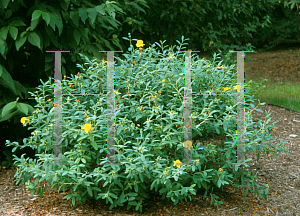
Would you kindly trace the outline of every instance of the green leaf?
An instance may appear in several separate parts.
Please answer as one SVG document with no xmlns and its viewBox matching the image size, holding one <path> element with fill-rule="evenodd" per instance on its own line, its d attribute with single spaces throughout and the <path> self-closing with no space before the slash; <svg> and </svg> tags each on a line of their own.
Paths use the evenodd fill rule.
<svg viewBox="0 0 300 216">
<path fill-rule="evenodd" d="M 13 152 L 15 152 L 18 147 L 19 146 L 17 146 L 13 148 L 12 151 Z"/>
<path fill-rule="evenodd" d="M 86 33 L 85 29 L 81 28 L 79 28 L 80 34 L 81 32 L 81 37 L 87 39 L 85 40 L 89 40 L 87 35 L 87 31 Z"/>
<path fill-rule="evenodd" d="M 107 5 L 105 5 L 105 10 L 109 13 L 111 13 L 115 11 L 113 6 L 109 4 Z"/>
<path fill-rule="evenodd" d="M 32 20 L 31 23 L 30 29 L 33 31 L 39 23 L 39 19 L 34 19 L 36 20 Z"/>
<path fill-rule="evenodd" d="M 11 76 L 1 64 L 0 67 L 0 79 L 3 83 L 5 87 L 9 88 L 16 96 L 17 94 L 13 80 Z M 0 41 L 1 43 L 1 39 Z"/>
<path fill-rule="evenodd" d="M 18 110 L 25 114 L 26 115 L 28 115 L 28 109 L 27 104 L 22 103 L 18 103 L 16 104 L 18 109 Z"/>
<path fill-rule="evenodd" d="M 8 114 L 4 116 L 2 114 L 0 122 L 4 121 L 9 120 L 14 116 L 18 114 L 19 114 L 19 110 L 16 110 L 15 112 Z"/>
<path fill-rule="evenodd" d="M 224 131 L 227 131 L 227 122 L 225 120 L 223 125 Z"/>
<path fill-rule="evenodd" d="M 71 194 L 67 195 L 62 198 L 65 199 L 69 200 L 72 196 Z"/>
<path fill-rule="evenodd" d="M 132 196 L 137 196 L 137 193 L 128 193 L 127 195 L 131 197 Z"/>
<path fill-rule="evenodd" d="M 3 9 L 4 8 L 5 10 L 10 2 L 10 0 L 1 0 L 2 6 L 0 3 L 1 7 L 0 8 Z"/>
<path fill-rule="evenodd" d="M 45 21 L 47 25 L 48 26 L 50 22 L 50 17 L 49 13 L 45 12 L 43 12 L 42 15 L 42 17 Z"/>
<path fill-rule="evenodd" d="M 91 187 L 87 187 L 87 190 L 90 196 L 93 197 L 92 188 Z"/>
<path fill-rule="evenodd" d="M 111 202 L 109 203 L 113 204 L 113 202 L 111 198 L 109 197 L 106 198 Z"/>
<path fill-rule="evenodd" d="M 115 194 L 111 193 L 109 193 L 109 196 L 114 198 L 117 199 L 118 198 Z"/>
<path fill-rule="evenodd" d="M 127 204 L 131 205 L 135 205 L 136 207 L 137 203 L 136 201 L 132 201 Z"/>
<path fill-rule="evenodd" d="M 80 160 L 80 158 L 77 158 L 75 162 L 75 164 L 79 164 Z"/>
<path fill-rule="evenodd" d="M 41 199 L 43 196 L 43 188 L 41 188 L 39 189 L 40 197 Z"/>
<path fill-rule="evenodd" d="M 136 115 L 135 121 L 136 121 L 143 117 L 143 114 L 140 114 Z"/>
<path fill-rule="evenodd" d="M 88 16 L 90 19 L 91 20 L 91 24 L 93 24 L 95 22 L 98 12 L 97 13 L 96 8 L 89 8 L 87 9 L 88 15 Z"/>
<path fill-rule="evenodd" d="M 10 26 L 17 26 L 15 27 L 22 26 L 26 26 L 26 24 L 22 21 L 24 20 L 18 19 L 17 20 L 13 20 L 10 22 Z"/>
<path fill-rule="evenodd" d="M 125 5 L 125 1 L 123 0 L 119 0 L 118 4 L 119 3 L 123 8 L 127 5 Z"/>
<path fill-rule="evenodd" d="M 118 41 L 118 40 L 113 39 L 112 42 L 112 43 L 120 48 L 121 51 L 122 49 L 122 48 Z"/>
<path fill-rule="evenodd" d="M 87 13 L 87 9 L 81 8 L 79 8 L 79 16 L 80 16 L 83 23 L 85 24 L 85 22 L 88 17 Z"/>
<path fill-rule="evenodd" d="M 264 112 L 260 109 L 255 109 L 255 110 L 260 112 L 262 113 Z"/>
<path fill-rule="evenodd" d="M 25 43 L 27 38 L 27 34 L 22 37 L 21 35 L 19 35 L 17 40 L 15 42 L 16 50 L 19 51 L 20 47 Z"/>
<path fill-rule="evenodd" d="M 241 177 L 242 186 L 243 184 L 244 186 L 244 182 L 245 178 L 243 174 Z"/>
<path fill-rule="evenodd" d="M 247 194 L 248 192 L 248 190 L 247 188 L 243 195 L 244 198 Z"/>
<path fill-rule="evenodd" d="M 18 95 L 23 99 L 24 99 L 21 93 L 22 92 L 24 93 L 26 98 L 28 98 L 28 95 L 29 97 L 28 91 L 25 87 L 20 84 L 21 83 L 15 80 L 13 80 L 14 82 L 15 87 L 17 92 L 17 96 Z"/>
<path fill-rule="evenodd" d="M 86 163 L 86 160 L 83 158 L 81 158 L 81 161 L 84 163 Z"/>
<path fill-rule="evenodd" d="M 6 11 L 4 18 L 5 19 L 3 20 L 8 19 L 11 17 L 12 13 L 12 9 L 10 9 Z"/>
<path fill-rule="evenodd" d="M 60 1 L 60 5 L 63 10 L 67 11 L 70 4 L 70 0 L 63 0 L 65 1 Z"/>
<path fill-rule="evenodd" d="M 168 186 L 168 188 L 172 188 L 172 185 L 170 180 L 168 179 L 166 183 L 166 186 Z"/>
<path fill-rule="evenodd" d="M 52 62 L 54 58 L 53 59 L 53 54 L 52 53 L 48 54 L 50 53 L 46 53 L 45 62 Z"/>
<path fill-rule="evenodd" d="M 76 197 L 74 195 L 72 198 L 72 205 L 75 206 Z"/>
<path fill-rule="evenodd" d="M 169 189 L 165 188 L 161 188 L 163 189 L 159 190 L 160 194 L 161 194 L 167 191 Z"/>
<path fill-rule="evenodd" d="M 77 28 L 79 25 L 79 13 L 77 12 L 71 11 L 70 14 L 70 18 L 71 18 L 73 22 L 76 26 Z"/>
<path fill-rule="evenodd" d="M 139 175 L 141 182 L 143 182 L 143 176 L 140 172 Z"/>
<path fill-rule="evenodd" d="M 58 28 L 59 32 L 59 36 L 61 35 L 63 27 L 62 19 L 59 13 L 49 13 L 50 17 L 50 25 L 52 28 L 54 32 L 55 30 L 55 24 Z M 48 36 L 52 36 L 49 33 L 48 31 Z M 50 37 L 52 42 L 52 40 L 54 39 L 51 37 Z M 47 27 L 46 30 L 47 32 Z M 55 38 L 56 40 L 56 37 Z"/>
<path fill-rule="evenodd" d="M 45 70 L 43 71 L 47 71 L 53 68 L 53 63 L 45 63 Z"/>
<path fill-rule="evenodd" d="M 6 40 L 9 29 L 9 26 L 4 26 L 6 27 L 2 27 L 0 30 L 0 36 L 4 39 L 2 40 Z"/>
<path fill-rule="evenodd" d="M 93 141 L 91 141 L 91 144 L 95 150 L 98 150 L 98 148 L 97 144 Z"/>
<path fill-rule="evenodd" d="M 105 5 L 103 4 L 99 6 L 97 6 L 95 7 L 97 11 L 98 12 L 102 15 L 105 15 L 105 8 L 104 10 Z"/>
<path fill-rule="evenodd" d="M 116 28 L 118 27 L 118 24 L 122 24 L 118 21 L 113 19 L 114 18 L 109 17 L 105 17 L 103 18 L 113 26 Z"/>
<path fill-rule="evenodd" d="M 96 187 L 92 187 L 92 189 L 96 190 L 100 192 L 102 191 L 100 189 Z"/>
<path fill-rule="evenodd" d="M 6 42 L 0 38 L 0 52 L 5 59 L 6 59 L 5 54 L 5 53 L 8 49 Z"/>
<path fill-rule="evenodd" d="M 145 10 L 138 5 L 138 4 L 133 2 L 132 5 L 133 5 L 139 10 L 145 13 L 146 14 Z"/>
<path fill-rule="evenodd" d="M 73 35 L 75 40 L 77 44 L 78 46 L 80 42 L 81 33 L 76 29 L 74 29 Z"/>
<path fill-rule="evenodd" d="M 40 16 L 43 12 L 40 10 L 35 10 L 32 15 L 32 17 L 31 21 L 38 19 L 39 19 Z"/>
<path fill-rule="evenodd" d="M 34 32 L 28 32 L 28 41 L 33 45 L 38 47 L 39 49 L 40 47 L 40 37 Z"/>
<path fill-rule="evenodd" d="M 170 124 L 168 125 L 167 126 L 163 128 L 163 132 L 164 132 L 169 129 L 172 125 Z"/>
<path fill-rule="evenodd" d="M 80 137 L 77 141 L 79 141 L 83 140 L 87 138 L 86 134 L 85 136 Z"/>
</svg>

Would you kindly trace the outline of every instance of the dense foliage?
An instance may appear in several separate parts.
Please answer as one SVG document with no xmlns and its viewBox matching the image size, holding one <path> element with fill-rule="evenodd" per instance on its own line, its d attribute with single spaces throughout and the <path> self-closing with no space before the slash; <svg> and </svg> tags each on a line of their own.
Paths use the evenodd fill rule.
<svg viewBox="0 0 300 216">
<path fill-rule="evenodd" d="M 38 103 L 33 114 L 20 119 L 24 126 L 35 129 L 32 136 L 23 140 L 24 145 L 36 149 L 38 158 L 32 159 L 14 156 L 15 163 L 18 167 L 16 174 L 16 183 L 25 182 L 27 188 L 33 193 L 39 193 L 42 197 L 47 188 L 43 188 L 43 181 L 47 180 L 52 188 L 61 190 L 71 189 L 70 194 L 63 198 L 72 199 L 73 206 L 78 199 L 83 204 L 89 196 L 95 199 L 104 199 L 111 204 L 110 209 L 127 203 L 128 208 L 135 206 L 136 210 L 142 211 L 142 201 L 148 198 L 147 190 L 155 188 L 156 193 L 177 203 L 188 198 L 200 189 L 205 189 L 204 198 L 209 192 L 212 203 L 223 204 L 213 192 L 214 188 L 229 184 L 245 189 L 244 197 L 249 190 L 267 199 L 268 185 L 262 186 L 256 183 L 255 173 L 248 172 L 243 169 L 248 164 L 229 165 L 236 162 L 236 125 L 237 117 L 235 93 L 240 90 L 236 82 L 236 72 L 235 65 L 224 65 L 215 58 L 213 62 L 193 57 L 191 61 L 193 72 L 192 77 L 193 93 L 203 93 L 203 96 L 192 96 L 193 105 L 192 122 L 193 140 L 205 137 L 212 137 L 216 134 L 225 134 L 226 138 L 221 144 L 211 143 L 205 146 L 200 143 L 187 146 L 183 143 L 184 139 L 183 120 L 184 108 L 185 70 L 184 53 L 175 53 L 174 48 L 185 50 L 183 36 L 180 45 L 168 48 L 158 43 L 137 49 L 130 43 L 138 39 L 125 38 L 130 41 L 129 53 L 124 53 L 126 60 L 120 60 L 115 66 L 115 135 L 115 161 L 123 165 L 106 164 L 106 152 L 107 130 L 106 123 L 107 107 L 106 96 L 95 97 L 77 96 L 75 94 L 95 92 L 106 93 L 107 71 L 107 61 L 98 63 L 81 54 L 80 55 L 87 62 L 83 65 L 77 64 L 83 70 L 75 76 L 65 77 L 62 83 L 62 94 L 74 94 L 63 98 L 63 125 L 62 144 L 63 150 L 62 161 L 70 165 L 45 165 L 54 162 L 54 147 L 53 130 L 55 106 L 52 100 L 54 96 L 53 78 L 39 86 L 37 92 L 29 92 Z M 282 147 L 282 141 L 274 146 L 270 138 L 270 130 L 275 127 L 269 124 L 268 114 L 264 122 L 253 123 L 251 113 L 254 107 L 254 99 L 249 93 L 249 86 L 245 84 L 245 103 L 249 108 L 245 115 L 245 151 L 255 151 L 259 157 L 260 152 L 273 152 L 273 158 L 281 151 L 288 151 Z M 193 165 L 182 164 L 184 148 L 192 148 Z M 21 147 L 18 142 L 6 141 L 6 145 L 14 147 L 13 151 Z M 246 157 L 245 164 L 253 159 Z M 156 45 L 162 50 L 155 50 Z M 222 93 L 226 95 L 215 96 Z M 29 181 L 33 178 L 34 182 Z"/>
</svg>

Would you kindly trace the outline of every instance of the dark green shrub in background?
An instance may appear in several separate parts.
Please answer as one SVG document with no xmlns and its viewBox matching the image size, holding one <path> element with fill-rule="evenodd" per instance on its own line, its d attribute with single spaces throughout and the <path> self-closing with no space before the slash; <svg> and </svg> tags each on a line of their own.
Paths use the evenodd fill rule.
<svg viewBox="0 0 300 216">
<path fill-rule="evenodd" d="M 281 43 L 285 42 L 288 40 L 300 40 L 300 27 L 299 14 L 300 10 L 296 9 L 297 4 L 288 4 L 287 5 L 288 1 L 281 1 L 281 3 L 274 4 L 274 10 L 270 10 L 268 13 L 271 21 L 270 28 L 258 28 L 257 31 L 253 35 L 253 40 L 252 44 L 256 46 L 262 47 L 264 49 L 269 49 L 273 48 Z M 289 3 L 296 2 L 293 0 Z M 300 3 L 300 1 L 297 2 Z"/>
<path fill-rule="evenodd" d="M 139 11 L 142 7 L 147 6 L 144 0 L 139 0 L 129 4 L 123 1 L 115 2 L 106 1 L 101 3 L 97 0 L 81 1 L 83 0 L 46 1 L 0 0 L 0 155 L 1 159 L 7 158 L 2 152 L 6 150 L 12 151 L 12 148 L 5 148 L 5 139 L 14 139 L 19 142 L 22 142 L 23 138 L 29 136 L 32 131 L 25 131 L 20 122 L 20 118 L 28 115 L 32 115 L 36 101 L 28 99 L 30 96 L 29 91 L 34 91 L 35 87 L 39 85 L 41 80 L 47 80 L 51 77 L 54 77 L 54 53 L 46 53 L 46 50 L 71 50 L 71 53 L 62 53 L 61 59 L 63 64 L 62 69 L 63 76 L 67 74 L 66 69 L 68 67 L 68 76 L 77 74 L 76 64 L 81 60 L 77 53 L 82 53 L 88 56 L 94 56 L 100 59 L 101 55 L 100 50 L 109 50 L 122 49 L 118 41 L 118 35 L 113 34 L 112 30 L 127 23 L 122 20 L 115 19 L 115 15 L 119 13 L 125 13 L 122 9 Z M 29 153 L 25 148 L 21 150 Z M 21 155 L 21 152 L 17 152 L 16 155 Z"/>
<path fill-rule="evenodd" d="M 167 40 L 170 44 L 174 44 L 177 38 L 183 34 L 190 39 L 189 49 L 205 51 L 209 50 L 212 54 L 222 51 L 229 52 L 224 45 L 234 45 L 239 46 L 241 50 L 251 41 L 253 32 L 254 34 L 258 28 L 269 28 L 271 21 L 268 12 L 273 10 L 274 0 L 252 1 L 235 0 L 229 1 L 212 0 L 210 1 L 202 0 L 198 1 L 164 0 L 151 0 L 147 1 L 149 8 L 145 9 L 147 16 L 140 12 L 132 12 L 128 11 L 127 14 L 131 19 L 129 29 L 127 25 L 122 28 L 122 33 L 129 32 L 135 33 L 138 38 L 151 43 L 161 40 Z M 120 18 L 125 15 L 119 14 Z M 120 29 L 116 30 L 120 32 Z"/>
</svg>

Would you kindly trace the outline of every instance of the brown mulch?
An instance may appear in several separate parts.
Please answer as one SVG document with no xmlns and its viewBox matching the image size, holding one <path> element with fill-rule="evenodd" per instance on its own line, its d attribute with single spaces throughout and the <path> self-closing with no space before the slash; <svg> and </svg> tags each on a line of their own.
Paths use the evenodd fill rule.
<svg viewBox="0 0 300 216">
<path fill-rule="evenodd" d="M 276 121 L 276 125 L 277 129 L 271 132 L 273 145 L 279 143 L 281 139 L 288 142 L 284 144 L 284 147 L 289 149 L 289 154 L 283 152 L 279 158 L 278 153 L 275 159 L 272 159 L 272 152 L 267 155 L 261 152 L 259 162 L 256 161 L 257 157 L 255 153 L 251 152 L 246 152 L 247 158 L 252 157 L 252 164 L 248 163 L 251 167 L 246 169 L 250 171 L 254 171 L 257 177 L 257 181 L 260 185 L 268 183 L 270 187 L 267 196 L 267 200 L 249 192 L 245 197 L 242 196 L 244 191 L 238 190 L 234 193 L 234 186 L 230 186 L 224 187 L 224 191 L 218 189 L 213 192 L 225 203 L 220 205 L 218 211 L 216 206 L 210 204 L 210 199 L 202 197 L 204 193 L 200 191 L 195 195 L 192 196 L 192 201 L 180 203 L 175 206 L 172 201 L 164 200 L 158 196 L 153 194 L 153 190 L 148 192 L 151 199 L 143 202 L 143 214 L 132 209 L 127 211 L 127 205 L 110 210 L 109 209 L 110 204 L 105 204 L 105 200 L 94 201 L 89 199 L 84 205 L 77 203 L 73 207 L 70 200 L 61 200 L 67 193 L 56 193 L 46 194 L 42 200 L 36 194 L 31 200 L 30 193 L 25 190 L 24 186 L 18 186 L 14 185 L 14 174 L 17 168 L 5 169 L 0 169 L 0 215 L 137 215 L 164 215 L 183 215 L 254 215 L 299 215 L 300 209 L 300 201 L 299 197 L 300 187 L 300 180 L 299 173 L 300 165 L 297 159 L 300 154 L 299 146 L 300 144 L 300 114 L 277 107 L 268 105 L 257 107 L 264 111 L 264 114 L 253 110 L 253 121 L 264 120 L 265 116 L 265 111 L 271 112 L 272 122 Z M 261 53 L 256 53 L 256 60 L 248 65 L 263 65 L 248 71 L 245 73 L 258 72 L 254 70 L 260 70 L 260 77 L 266 78 L 268 72 L 271 73 L 274 80 L 284 80 L 288 77 L 280 67 L 273 67 L 274 62 L 280 65 L 280 61 L 286 61 L 288 66 L 294 65 L 296 72 L 292 72 L 297 78 L 298 70 L 297 65 L 288 62 L 299 61 L 300 58 L 296 55 L 292 56 L 289 50 L 281 50 Z M 266 60 L 268 55 L 272 55 L 272 63 Z M 291 134 L 297 135 L 297 137 L 290 137 Z M 293 71 L 289 66 L 287 71 Z M 297 55 L 299 53 L 300 48 L 298 47 Z M 267 70 L 261 67 L 267 67 Z"/>
</svg>

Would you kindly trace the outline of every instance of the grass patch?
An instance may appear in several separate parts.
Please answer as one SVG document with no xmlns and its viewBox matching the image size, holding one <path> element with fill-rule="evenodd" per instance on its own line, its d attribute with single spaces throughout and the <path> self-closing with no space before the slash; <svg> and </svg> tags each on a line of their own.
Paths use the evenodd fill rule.
<svg viewBox="0 0 300 216">
<path fill-rule="evenodd" d="M 253 95 L 262 102 L 273 104 L 287 108 L 295 111 L 300 112 L 300 103 L 299 98 L 300 86 L 300 82 L 296 85 L 292 85 L 292 82 L 278 83 L 280 82 L 274 83 L 276 82 L 267 82 L 263 84 L 264 88 L 259 89 L 257 92 L 253 92 Z M 251 88 L 252 87 L 256 87 L 255 86 L 258 82 L 252 79 L 252 83 L 250 83 Z"/>
</svg>

